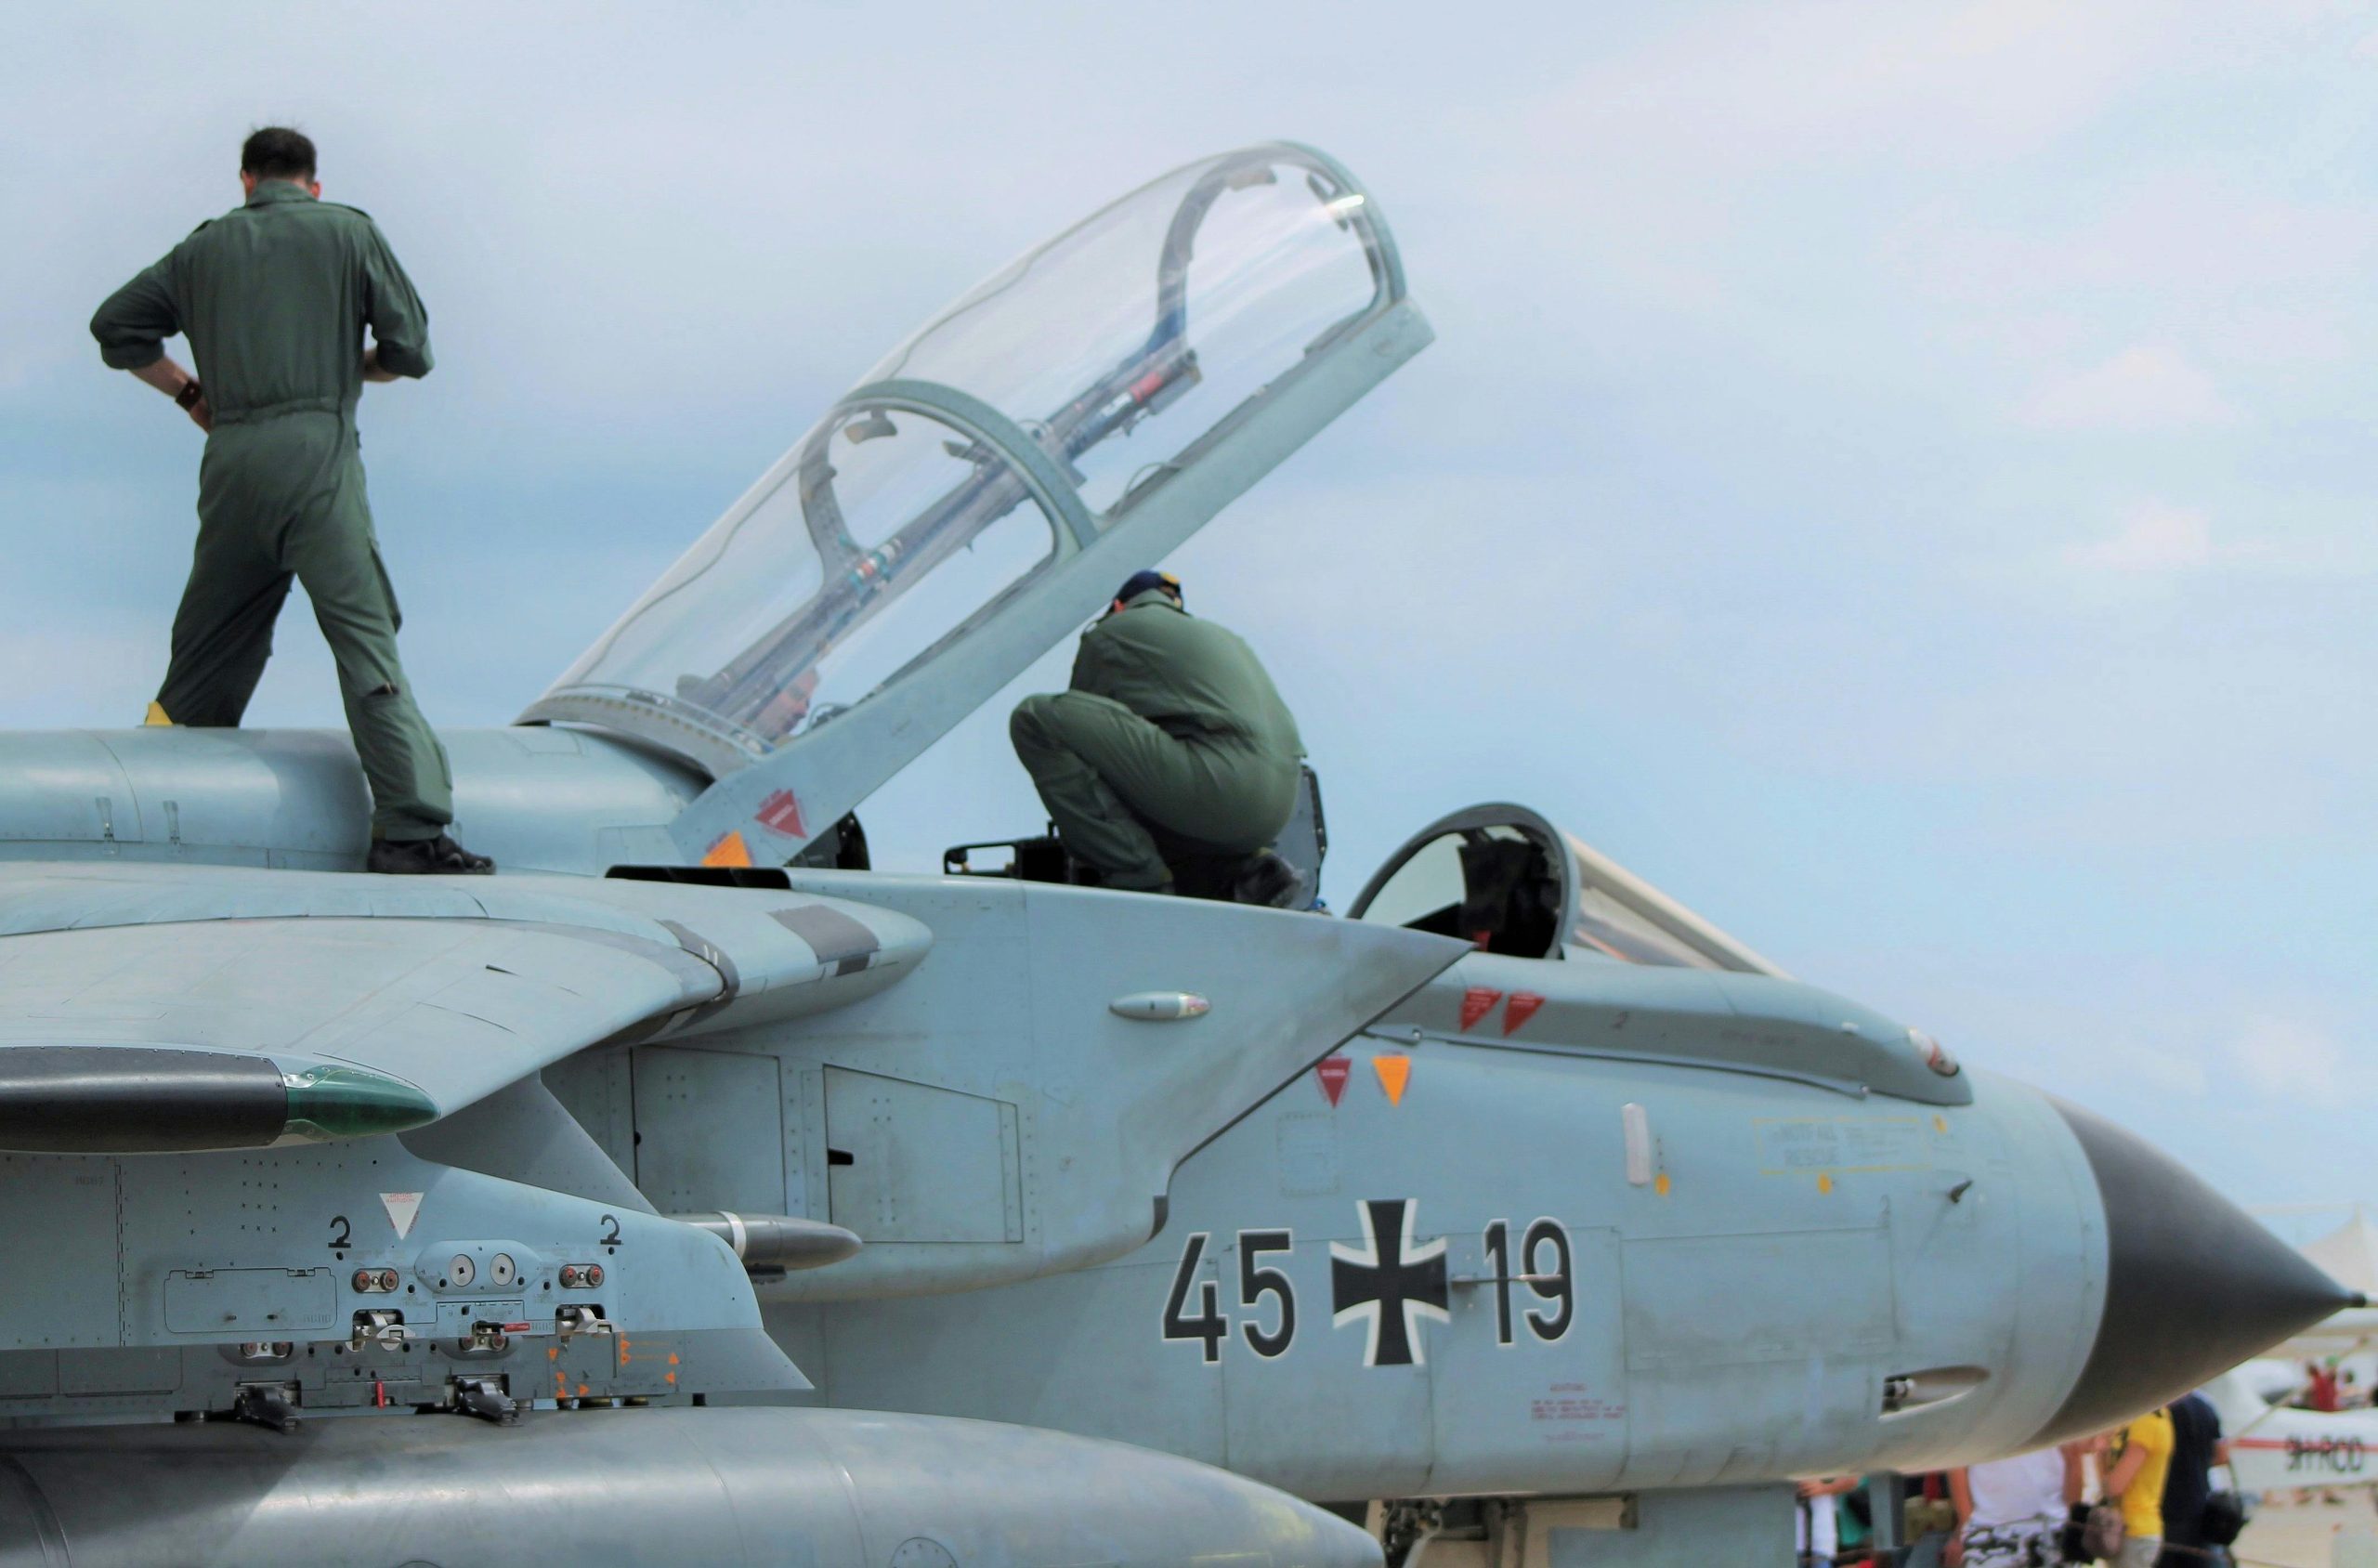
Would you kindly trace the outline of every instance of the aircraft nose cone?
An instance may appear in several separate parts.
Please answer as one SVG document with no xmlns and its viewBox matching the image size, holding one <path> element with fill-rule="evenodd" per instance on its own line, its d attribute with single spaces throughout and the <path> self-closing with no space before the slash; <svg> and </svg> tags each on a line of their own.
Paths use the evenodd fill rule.
<svg viewBox="0 0 2378 1568">
<path fill-rule="evenodd" d="M 2055 1104 L 2082 1146 L 2099 1187 L 2107 1225 L 2108 1279 L 2104 1310 L 2093 1348 L 2070 1395 L 2034 1442 L 2040 1444 L 2097 1432 L 2170 1400 L 2359 1300 L 2185 1168 L 2128 1130 L 2058 1100 Z"/>
</svg>

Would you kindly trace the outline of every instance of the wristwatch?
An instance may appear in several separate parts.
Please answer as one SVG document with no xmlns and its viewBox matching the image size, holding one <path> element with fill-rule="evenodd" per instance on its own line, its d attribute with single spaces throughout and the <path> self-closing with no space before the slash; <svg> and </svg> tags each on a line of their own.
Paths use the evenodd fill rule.
<svg viewBox="0 0 2378 1568">
<path fill-rule="evenodd" d="M 176 395 L 174 399 L 179 409 L 188 411 L 204 396 L 200 381 L 193 379 L 187 382 Z"/>
</svg>

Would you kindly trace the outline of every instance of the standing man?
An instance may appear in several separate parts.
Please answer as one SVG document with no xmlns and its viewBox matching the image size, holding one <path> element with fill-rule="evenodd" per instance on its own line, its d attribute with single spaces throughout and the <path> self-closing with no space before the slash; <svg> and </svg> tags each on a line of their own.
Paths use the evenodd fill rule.
<svg viewBox="0 0 2378 1568">
<path fill-rule="evenodd" d="M 490 872 L 492 861 L 466 851 L 444 831 L 451 820 L 451 779 L 445 752 L 416 707 L 394 640 L 401 618 L 372 533 L 354 415 L 363 382 L 425 376 L 432 367 L 425 307 L 377 228 L 360 210 L 320 202 L 314 145 L 297 131 L 274 126 L 253 133 L 242 150 L 242 206 L 206 223 L 105 301 L 90 323 L 105 361 L 170 396 L 208 436 L 201 471 L 200 526 L 191 574 L 173 627 L 169 669 L 148 722 L 236 727 L 270 654 L 272 628 L 294 579 L 303 583 L 337 663 L 346 718 L 375 803 L 367 869 L 385 872 Z M 199 373 L 194 377 L 164 356 L 164 338 L 186 334 Z"/>
<path fill-rule="evenodd" d="M 2174 1450 L 2162 1500 L 2164 1548 L 2159 1568 L 2197 1568 L 2215 1561 L 2215 1549 L 2205 1537 L 2205 1517 L 2212 1495 L 2211 1469 L 2229 1462 L 2216 1410 L 2203 1393 L 2192 1392 L 2167 1407 L 2174 1428 Z"/>
<path fill-rule="evenodd" d="M 1011 737 L 1070 855 L 1111 888 L 1174 893 L 1176 859 L 1240 857 L 1230 896 L 1244 903 L 1284 904 L 1299 891 L 1299 875 L 1268 847 L 1290 819 L 1300 782 L 1303 748 L 1294 720 L 1253 651 L 1235 634 L 1186 613 L 1180 581 L 1169 572 L 1138 571 L 1119 587 L 1107 614 L 1082 636 L 1067 692 L 1026 697 L 1012 715 Z"/>
<path fill-rule="evenodd" d="M 2124 1543 L 2118 1556 L 2110 1560 L 2116 1568 L 2156 1568 L 2163 1537 L 2162 1497 L 2175 1444 L 2174 1423 L 2168 1409 L 2158 1409 L 2134 1420 L 2109 1436 L 2099 1457 L 2102 1498 L 2119 1508 L 2124 1525 Z"/>
<path fill-rule="evenodd" d="M 2084 1477 L 2080 1450 L 2051 1447 L 1950 1471 L 1950 1488 L 1958 1524 L 1941 1556 L 1945 1568 L 2026 1568 L 2058 1558 L 2058 1542 L 2071 1503 L 2081 1500 Z"/>
</svg>

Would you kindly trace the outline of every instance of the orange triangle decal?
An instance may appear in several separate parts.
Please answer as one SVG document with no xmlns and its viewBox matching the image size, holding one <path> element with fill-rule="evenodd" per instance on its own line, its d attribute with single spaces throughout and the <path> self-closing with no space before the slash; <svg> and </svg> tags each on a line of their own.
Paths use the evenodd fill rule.
<svg viewBox="0 0 2378 1568">
<path fill-rule="evenodd" d="M 712 844 L 700 859 L 704 867 L 719 868 L 723 867 L 746 868 L 753 865 L 748 847 L 739 831 L 730 831 Z"/>
<path fill-rule="evenodd" d="M 1400 1104 L 1409 1079 L 1411 1065 L 1409 1056 L 1382 1054 L 1375 1056 L 1372 1064 L 1378 1079 L 1392 1104 Z"/>
</svg>

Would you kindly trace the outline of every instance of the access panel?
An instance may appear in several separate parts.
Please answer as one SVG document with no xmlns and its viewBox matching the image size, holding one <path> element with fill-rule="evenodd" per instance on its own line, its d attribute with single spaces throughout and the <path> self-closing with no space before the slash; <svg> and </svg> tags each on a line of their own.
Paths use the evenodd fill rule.
<svg viewBox="0 0 2378 1568">
<path fill-rule="evenodd" d="M 1013 1243 L 1024 1240 L 1020 1137 L 1014 1104 L 900 1078 L 830 1067 L 824 1071 L 830 1222 L 855 1231 L 869 1243 Z"/>
<path fill-rule="evenodd" d="M 647 1046 L 632 1052 L 635 1182 L 647 1197 L 662 1214 L 717 1210 L 769 1214 L 787 1212 L 780 1064 L 774 1056 L 668 1046 Z"/>
</svg>

